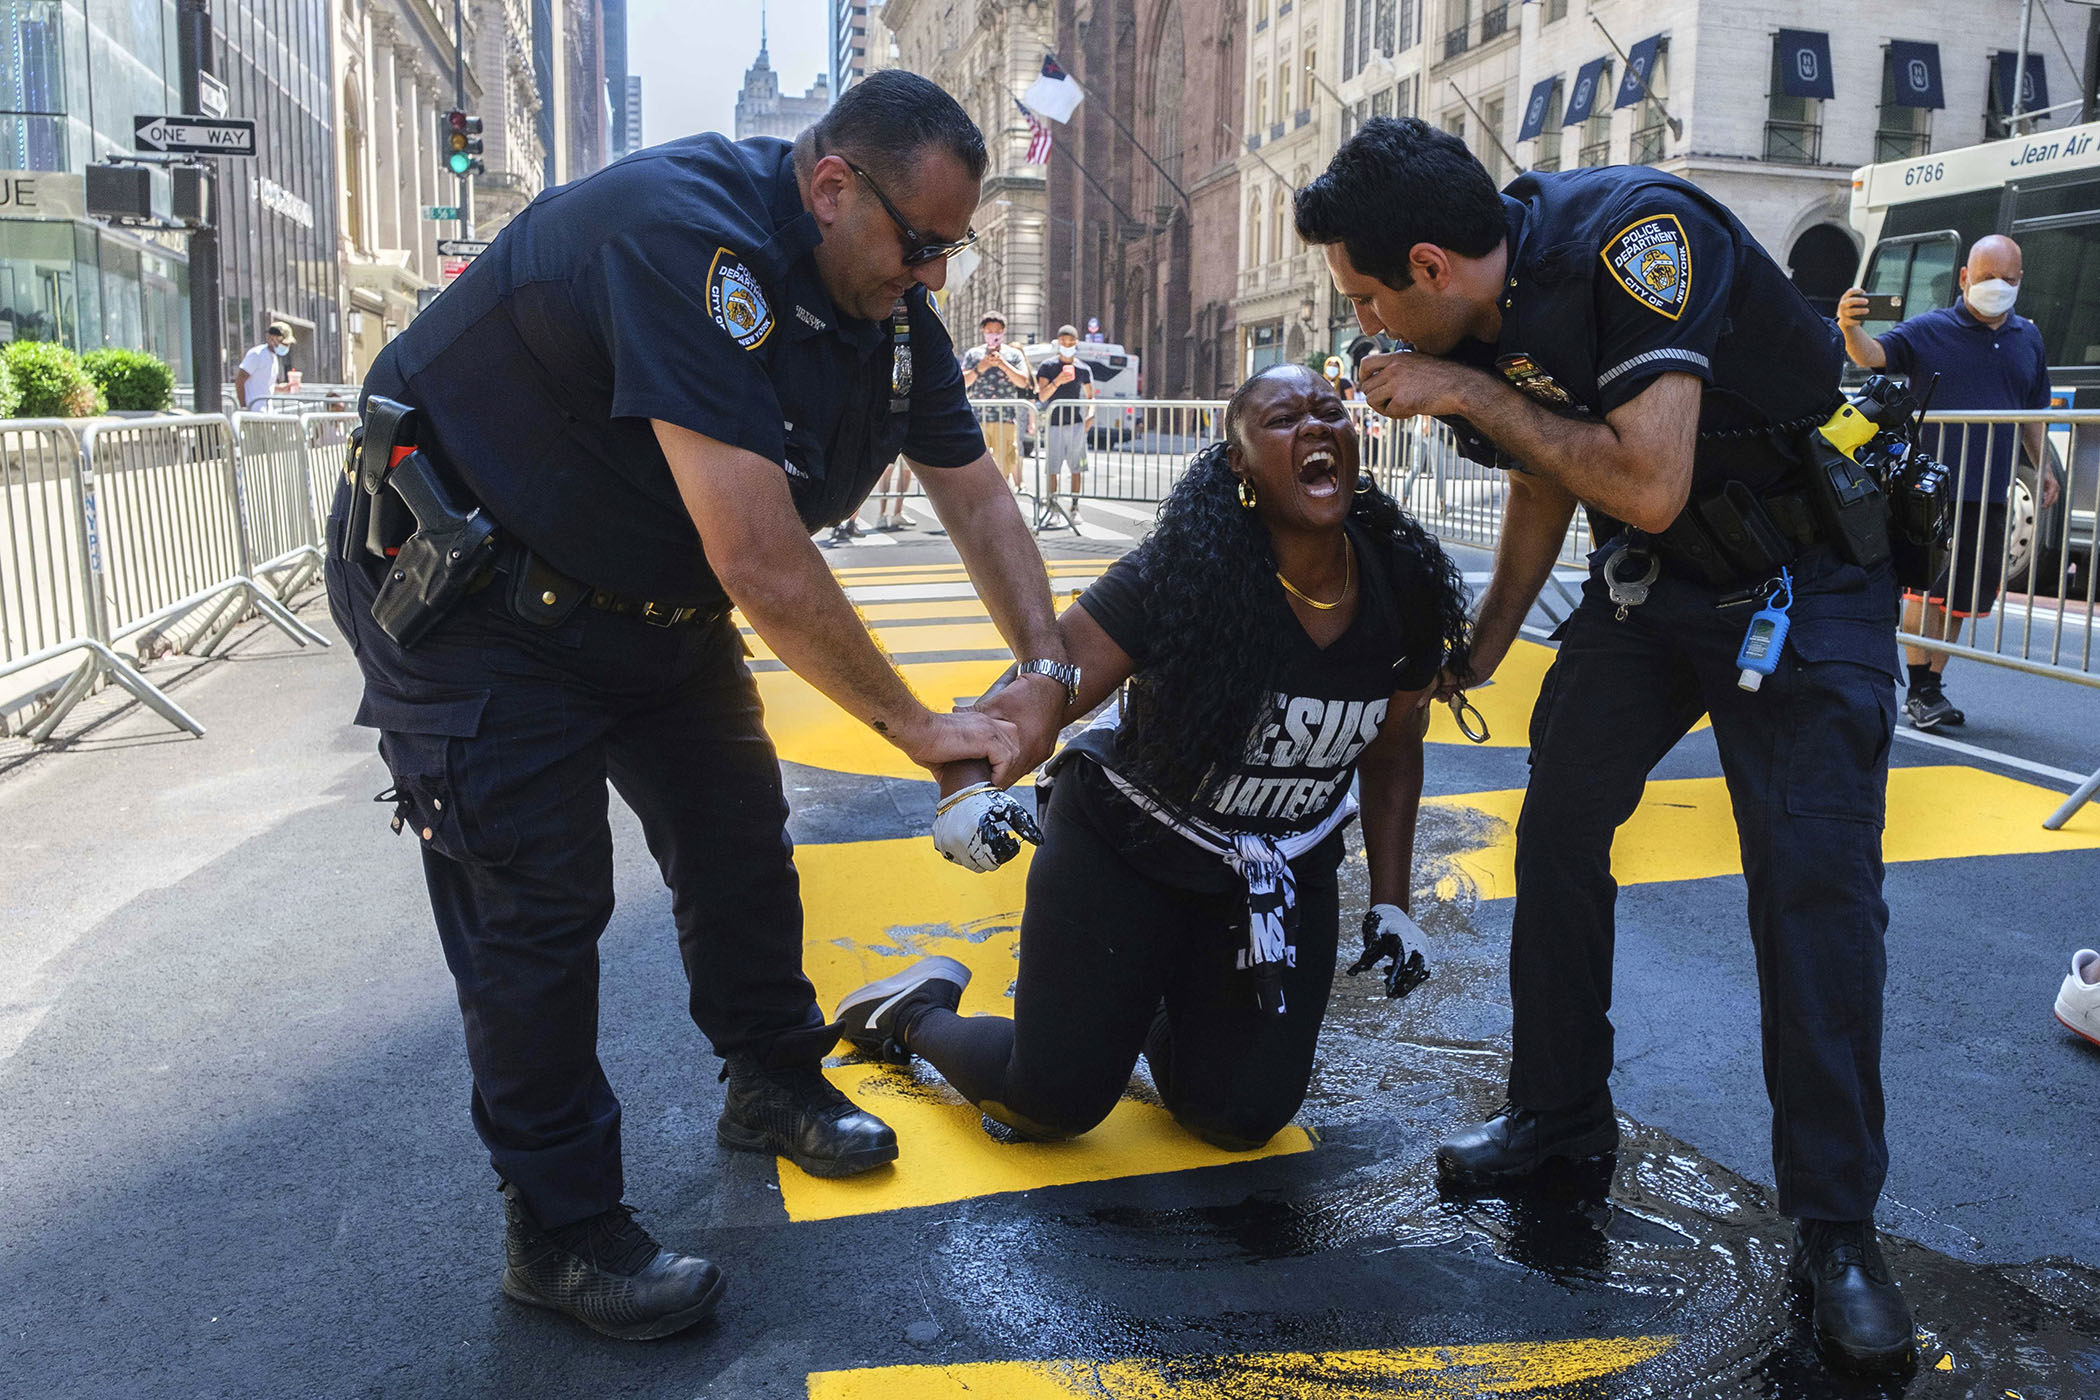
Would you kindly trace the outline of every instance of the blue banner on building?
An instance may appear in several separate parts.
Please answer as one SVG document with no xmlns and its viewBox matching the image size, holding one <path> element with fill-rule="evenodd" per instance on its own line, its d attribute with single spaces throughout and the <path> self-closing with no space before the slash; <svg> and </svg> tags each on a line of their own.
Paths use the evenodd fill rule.
<svg viewBox="0 0 2100 1400">
<path fill-rule="evenodd" d="M 1604 73 L 1610 61 L 1608 57 L 1600 57 L 1584 65 L 1579 71 L 1564 114 L 1563 125 L 1577 125 L 1588 120 L 1592 113 L 1598 88 L 1603 80 Z"/>
<path fill-rule="evenodd" d="M 1783 93 L 1789 97 L 1809 99 L 1830 99 L 1835 97 L 1828 34 L 1823 32 L 1781 29 L 1775 39 Z"/>
<path fill-rule="evenodd" d="M 1892 40 L 1887 51 L 1895 105 L 1914 108 L 1941 109 L 1945 106 L 1938 46 L 1933 43 Z"/>
<path fill-rule="evenodd" d="M 1627 56 L 1627 69 L 1619 85 L 1613 106 L 1614 110 L 1634 105 L 1645 96 L 1654 65 L 1662 40 L 1659 34 L 1633 44 Z"/>
<path fill-rule="evenodd" d="M 2042 55 L 2029 52 L 2021 84 L 2022 88 L 2019 105 L 2015 109 L 2011 100 L 2018 59 L 2014 51 L 1995 53 L 1993 61 L 1993 88 L 1997 101 L 1997 110 L 2002 113 L 2018 112 L 2031 113 L 2050 106 Z"/>
<path fill-rule="evenodd" d="M 1539 81 L 1534 85 L 1527 103 L 1517 139 L 1522 142 L 1536 138 L 1543 129 L 1553 90 L 1561 80 L 1558 75 Z"/>
</svg>

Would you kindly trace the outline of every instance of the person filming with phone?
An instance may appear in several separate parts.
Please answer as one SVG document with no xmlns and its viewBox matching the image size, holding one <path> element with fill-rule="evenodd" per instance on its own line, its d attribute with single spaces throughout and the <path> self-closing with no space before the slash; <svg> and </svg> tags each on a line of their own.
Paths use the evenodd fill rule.
<svg viewBox="0 0 2100 1400">
<path fill-rule="evenodd" d="M 1840 299 L 1837 318 L 1848 356 L 1855 365 L 1906 375 L 1920 396 L 1931 383 L 1931 409 L 1967 411 L 2042 410 L 2051 406 L 2046 351 L 2035 322 L 2012 312 L 2022 278 L 2021 249 L 2009 236 L 1989 235 L 1974 242 L 1958 278 L 1961 295 L 1954 305 L 1913 316 L 1873 338 L 1861 326 L 1878 309 L 1864 289 L 1853 287 Z M 1958 637 L 1962 619 L 1989 617 L 2001 585 L 2016 439 L 2037 468 L 2040 509 L 2054 506 L 2061 484 L 2047 461 L 2045 423 L 2035 420 L 2017 428 L 1951 425 L 1927 430 L 1926 451 L 1959 470 L 1960 513 L 1950 563 L 1924 594 L 1906 590 L 1902 622 L 1904 631 L 1944 641 Z M 1947 698 L 1941 681 L 1949 656 L 1906 647 L 1908 690 L 1902 710 L 1920 731 L 1963 725 L 1966 715 Z"/>
</svg>

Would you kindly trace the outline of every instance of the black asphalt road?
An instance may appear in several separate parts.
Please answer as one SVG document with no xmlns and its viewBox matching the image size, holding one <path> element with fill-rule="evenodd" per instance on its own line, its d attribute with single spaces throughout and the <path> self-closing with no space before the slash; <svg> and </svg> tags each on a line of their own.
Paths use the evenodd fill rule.
<svg viewBox="0 0 2100 1400">
<path fill-rule="evenodd" d="M 837 1221 L 789 1223 L 773 1162 L 717 1148 L 715 1062 L 687 1019 L 666 895 L 630 817 L 615 804 L 621 902 L 604 942 L 603 1058 L 623 1098 L 630 1197 L 662 1238 L 715 1257 L 731 1281 L 718 1321 L 663 1344 L 616 1344 L 500 1297 L 500 1201 L 470 1126 L 458 1021 L 408 841 L 388 836 L 369 734 L 349 727 L 356 673 L 346 653 L 294 654 L 275 637 L 251 634 L 231 659 L 185 679 L 178 695 L 212 730 L 202 741 L 168 735 L 134 709 L 0 778 L 0 900 L 0 1395 L 131 1396 L 628 1394 L 717 1400 L 804 1396 L 810 1374 L 1003 1361 L 1151 1359 L 1177 1387 L 1084 1392 L 1153 1395 L 1477 1394 L 1429 1379 L 1345 1388 L 1321 1377 L 1239 1388 L 1218 1379 L 1217 1357 L 1673 1336 L 1673 1348 L 1619 1375 L 1525 1393 L 1597 1396 L 2100 1397 L 2100 1136 L 2091 1127 L 2100 1052 L 2059 1031 L 2047 1010 L 2071 948 L 2094 939 L 2100 860 L 2092 851 L 1919 862 L 1893 867 L 1887 1080 L 1894 1165 L 1881 1222 L 1928 1339 L 1925 1368 L 1905 1383 L 1847 1385 L 1822 1370 L 1782 1282 L 1787 1225 L 1774 1217 L 1742 882 L 1733 876 L 1631 886 L 1621 894 L 1616 1094 L 1628 1140 L 1613 1170 L 1566 1174 L 1505 1199 L 1440 1196 L 1429 1163 L 1437 1135 L 1496 1106 L 1507 1042 L 1506 901 L 1450 900 L 1431 917 L 1436 978 L 1397 1006 L 1342 978 L 1304 1123 L 1320 1137 L 1315 1151 L 1206 1170 L 1072 1185 Z M 1973 670 L 1962 702 L 1986 715 L 1966 739 L 2090 764 L 2100 707 L 2090 695 Z M 822 844 L 924 832 L 925 785 L 794 768 L 797 840 Z M 1436 793 L 1521 787 L 1523 750 L 1439 747 L 1429 760 Z M 1437 807 L 1424 817 L 1431 859 L 1477 844 L 1479 814 Z M 930 542 L 840 554 L 841 566 L 952 558 Z M 1712 743 L 1695 734 L 1658 776 L 1713 776 Z M 1898 762 L 1970 762 L 1905 743 Z"/>
</svg>

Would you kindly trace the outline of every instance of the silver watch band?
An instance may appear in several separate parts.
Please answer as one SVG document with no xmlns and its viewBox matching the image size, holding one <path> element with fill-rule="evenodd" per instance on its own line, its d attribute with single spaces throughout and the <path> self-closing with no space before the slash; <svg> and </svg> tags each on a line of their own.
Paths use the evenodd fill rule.
<svg viewBox="0 0 2100 1400">
<path fill-rule="evenodd" d="M 1038 658 L 1019 663 L 1016 675 L 1039 674 L 1055 680 L 1065 688 L 1068 703 L 1076 699 L 1081 676 L 1080 667 L 1067 662 L 1060 662 L 1045 658 Z"/>
</svg>

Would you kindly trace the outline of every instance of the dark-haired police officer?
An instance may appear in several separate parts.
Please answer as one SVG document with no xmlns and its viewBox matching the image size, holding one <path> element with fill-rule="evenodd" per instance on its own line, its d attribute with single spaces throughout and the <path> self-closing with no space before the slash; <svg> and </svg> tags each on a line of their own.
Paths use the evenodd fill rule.
<svg viewBox="0 0 2100 1400">
<path fill-rule="evenodd" d="M 1507 1107 L 1439 1145 L 1439 1168 L 1459 1181 L 1521 1177 L 1552 1161 L 1616 1149 L 1609 1011 L 1614 927 L 1613 835 L 1637 807 L 1649 771 L 1704 714 L 1710 714 L 1740 834 L 1757 962 L 1780 1208 L 1799 1222 L 1794 1277 L 1813 1294 L 1816 1331 L 1839 1364 L 1899 1364 L 1912 1353 L 1910 1316 L 1882 1258 L 1871 1218 L 1887 1167 L 1880 1071 L 1885 920 L 1880 840 L 1894 708 L 1896 591 L 1888 566 L 1852 563 L 1841 538 L 1859 521 L 1828 515 L 1808 491 L 1803 437 L 1839 406 L 1840 342 L 1727 209 L 1687 182 L 1636 166 L 1523 175 L 1500 194 L 1459 139 L 1416 121 L 1373 120 L 1296 199 L 1298 233 L 1324 248 L 1336 287 L 1356 304 L 1365 333 L 1388 332 L 1415 352 L 1369 358 L 1359 380 L 1370 402 L 1388 415 L 1434 414 L 1452 423 L 1475 459 L 1510 469 L 1502 539 L 1476 627 L 1472 685 L 1496 669 L 1552 567 L 1576 504 L 1588 508 L 1601 546 L 1532 718 L 1532 773 L 1518 831 L 1511 980 L 1515 1035 Z M 1753 613 L 1779 604 L 1782 569 L 1791 581 L 1791 632 L 1777 673 L 1746 690 L 1737 658 Z"/>
<path fill-rule="evenodd" d="M 473 1115 L 507 1198 L 507 1293 L 622 1337 L 664 1336 L 711 1313 L 722 1285 L 713 1264 L 660 1248 L 623 1204 L 619 1105 L 597 1058 L 598 939 L 614 907 L 607 778 L 634 810 L 670 891 L 694 1020 L 727 1064 L 722 1143 L 784 1156 L 819 1176 L 859 1173 L 896 1157 L 894 1133 L 828 1084 L 819 1064 L 836 1039 L 801 968 L 802 918 L 780 774 L 729 605 L 800 675 L 923 765 L 988 758 L 1002 784 L 1048 757 L 1070 682 L 1040 558 L 968 409 L 949 339 L 928 302 L 976 207 L 986 154 L 978 131 L 952 99 L 922 78 L 890 71 L 856 85 L 800 143 L 697 136 L 645 151 L 534 201 L 378 359 L 367 379 L 363 444 L 335 512 L 329 600 L 367 678 L 358 722 L 379 729 L 399 829 L 413 831 L 468 1034 Z M 899 453 L 913 463 L 1024 674 L 978 713 L 930 713 L 885 660 L 811 543 L 810 531 L 848 518 Z"/>
</svg>

